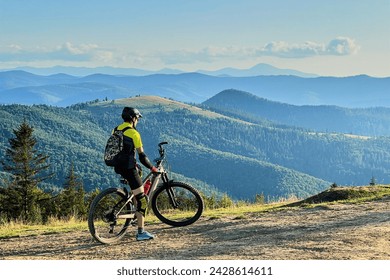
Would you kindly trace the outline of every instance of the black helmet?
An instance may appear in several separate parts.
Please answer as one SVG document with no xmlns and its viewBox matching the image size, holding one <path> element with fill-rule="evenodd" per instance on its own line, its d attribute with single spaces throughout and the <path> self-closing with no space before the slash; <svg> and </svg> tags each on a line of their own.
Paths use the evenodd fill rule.
<svg viewBox="0 0 390 280">
<path fill-rule="evenodd" d="M 122 112 L 122 118 L 125 120 L 131 120 L 133 117 L 142 118 L 142 114 L 140 113 L 138 109 L 130 107 L 124 107 L 123 111 Z"/>
</svg>

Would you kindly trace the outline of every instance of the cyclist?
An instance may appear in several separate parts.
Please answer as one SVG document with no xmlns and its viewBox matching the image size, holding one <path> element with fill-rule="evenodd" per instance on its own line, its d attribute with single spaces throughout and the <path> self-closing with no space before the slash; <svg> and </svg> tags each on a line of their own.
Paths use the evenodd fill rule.
<svg viewBox="0 0 390 280">
<path fill-rule="evenodd" d="M 128 181 L 131 190 L 137 202 L 137 210 L 136 214 L 138 230 L 136 236 L 136 240 L 139 241 L 153 239 L 154 235 L 144 230 L 144 219 L 147 211 L 148 203 L 148 199 L 144 192 L 144 188 L 142 184 L 142 179 L 141 179 L 136 166 L 136 152 L 137 150 L 139 161 L 153 172 L 158 172 L 157 168 L 149 160 L 144 151 L 140 134 L 136 129 L 138 121 L 142 116 L 138 109 L 129 107 L 125 107 L 122 112 L 122 117 L 124 122 L 117 127 L 118 130 L 123 130 L 128 127 L 124 133 L 124 150 L 127 158 L 125 163 L 115 167 L 115 172 L 119 174 Z"/>
</svg>

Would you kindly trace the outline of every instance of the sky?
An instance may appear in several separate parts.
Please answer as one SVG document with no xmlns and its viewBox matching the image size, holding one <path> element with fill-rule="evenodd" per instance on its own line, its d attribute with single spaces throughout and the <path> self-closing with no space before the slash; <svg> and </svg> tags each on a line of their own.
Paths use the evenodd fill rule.
<svg viewBox="0 0 390 280">
<path fill-rule="evenodd" d="M 0 69 L 30 66 L 35 67 L 67 66 L 90 67 L 108 66 L 123 68 L 137 68 L 147 70 L 159 70 L 165 68 L 177 69 L 185 71 L 216 70 L 227 67 L 246 69 L 260 63 L 267 63 L 279 68 L 296 70 L 326 76 L 349 76 L 363 74 L 378 77 L 390 77 L 390 0 L 258 0 L 60 0 L 0 0 Z"/>
</svg>

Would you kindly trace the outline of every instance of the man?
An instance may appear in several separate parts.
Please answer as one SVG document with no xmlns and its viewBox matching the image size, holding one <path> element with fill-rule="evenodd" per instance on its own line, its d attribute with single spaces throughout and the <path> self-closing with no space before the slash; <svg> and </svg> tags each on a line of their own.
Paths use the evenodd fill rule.
<svg viewBox="0 0 390 280">
<path fill-rule="evenodd" d="M 115 172 L 119 174 L 128 181 L 131 190 L 137 202 L 137 209 L 136 216 L 137 220 L 138 232 L 136 236 L 136 240 L 139 241 L 153 239 L 154 235 L 144 230 L 144 219 L 147 211 L 148 203 L 147 197 L 144 193 L 144 188 L 142 184 L 142 179 L 141 179 L 136 166 L 136 151 L 138 154 L 138 158 L 142 164 L 153 172 L 158 172 L 157 168 L 154 167 L 146 155 L 143 148 L 141 137 L 136 128 L 138 121 L 142 116 L 138 109 L 129 107 L 125 107 L 122 112 L 122 117 L 124 122 L 117 127 L 118 130 L 125 130 L 123 134 L 124 136 L 124 151 L 127 158 L 122 165 L 115 167 Z"/>
</svg>

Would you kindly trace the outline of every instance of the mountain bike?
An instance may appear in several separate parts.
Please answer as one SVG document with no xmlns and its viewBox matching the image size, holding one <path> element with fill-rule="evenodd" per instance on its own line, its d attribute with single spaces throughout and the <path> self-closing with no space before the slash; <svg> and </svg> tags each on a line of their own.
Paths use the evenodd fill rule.
<svg viewBox="0 0 390 280">
<path fill-rule="evenodd" d="M 167 172 L 163 165 L 166 161 L 166 156 L 164 146 L 169 142 L 162 142 L 158 144 L 160 157 L 155 160 L 158 172 L 150 172 L 143 181 L 143 186 L 150 185 L 150 189 L 145 192 L 149 199 L 149 205 L 152 209 L 156 217 L 162 222 L 175 227 L 186 226 L 196 222 L 202 214 L 204 207 L 203 199 L 197 190 L 188 184 L 181 182 L 170 180 Z M 123 238 L 126 233 L 129 226 L 135 222 L 136 202 L 133 195 L 128 191 L 126 186 L 123 187 L 106 189 L 99 193 L 94 199 L 91 204 L 88 217 L 88 224 L 89 230 L 94 239 L 99 242 L 105 244 L 109 244 L 117 242 Z M 121 183 L 127 184 L 127 182 L 122 178 Z"/>
</svg>

